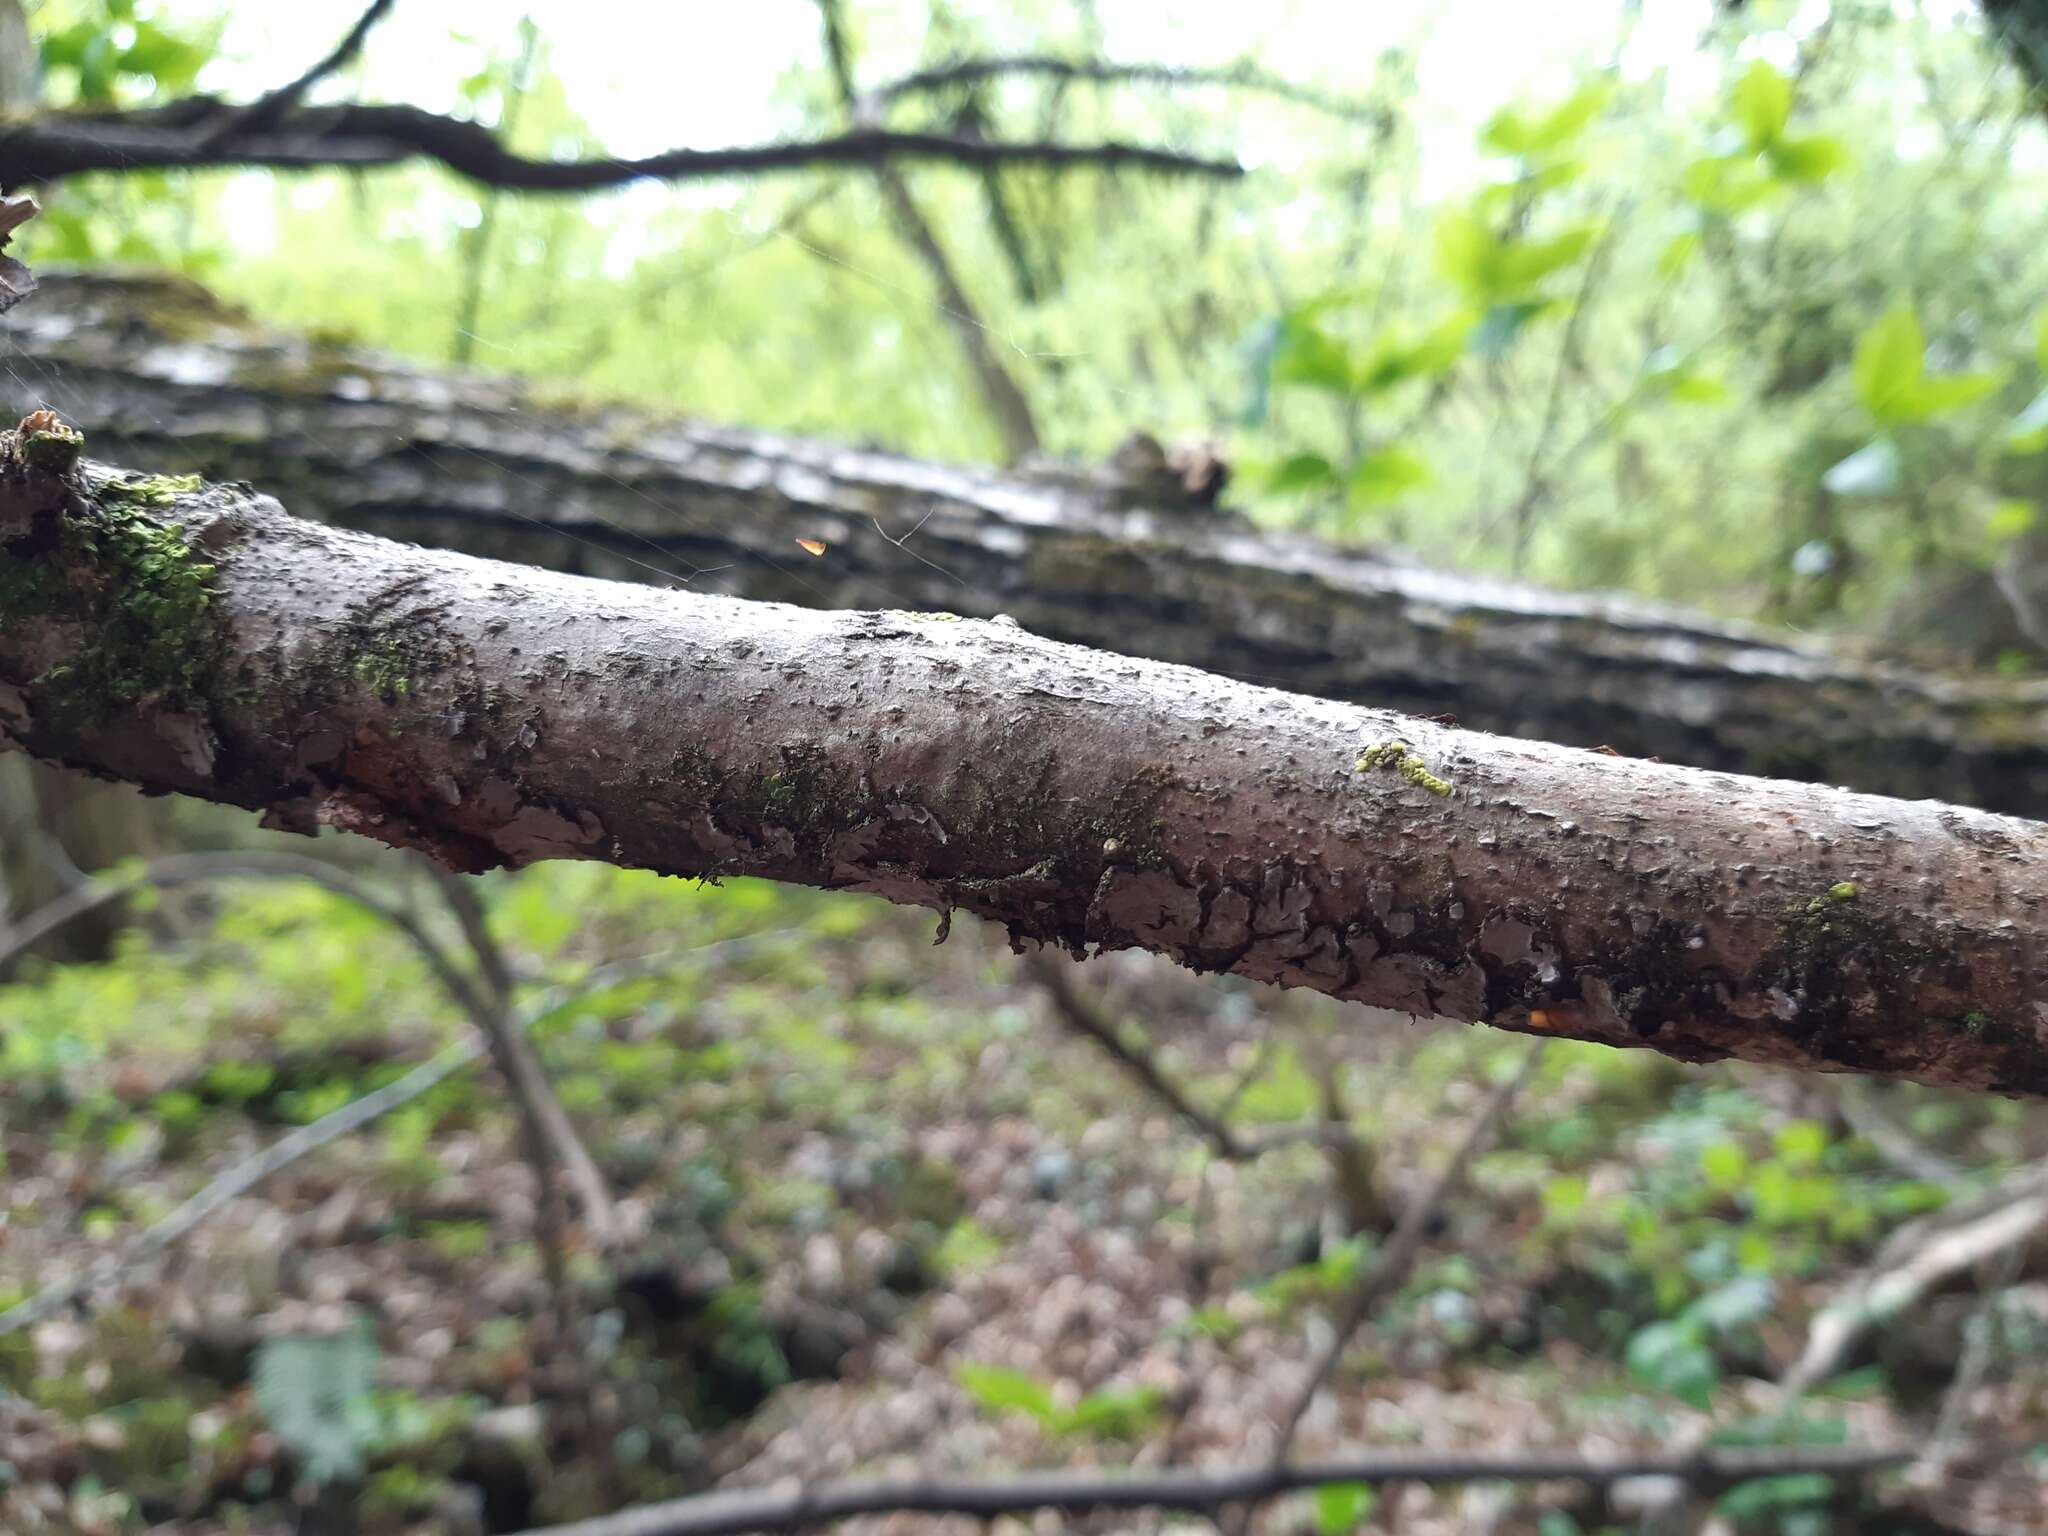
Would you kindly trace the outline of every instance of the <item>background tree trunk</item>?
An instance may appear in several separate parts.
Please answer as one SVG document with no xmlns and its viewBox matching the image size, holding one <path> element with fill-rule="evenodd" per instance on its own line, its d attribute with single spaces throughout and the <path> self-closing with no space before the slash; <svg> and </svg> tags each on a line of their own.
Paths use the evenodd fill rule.
<svg viewBox="0 0 2048 1536">
<path fill-rule="evenodd" d="M 0 396 L 10 408 L 49 403 L 85 428 L 102 458 L 255 483 L 303 514 L 404 539 L 614 578 L 673 581 L 701 569 L 690 588 L 824 607 L 1007 613 L 1038 634 L 1311 694 L 1426 714 L 1452 712 L 1468 727 L 1697 765 L 2048 817 L 2048 689 L 2037 683 L 1960 681 L 1849 661 L 1812 645 L 1618 598 L 1564 595 L 1430 571 L 1399 559 L 1269 532 L 1191 506 L 1141 505 L 1107 473 L 1025 478 L 615 410 L 567 415 L 514 383 L 407 370 L 385 359 L 266 332 L 182 280 L 43 275 L 44 291 L 0 321 Z M 805 555 L 796 539 L 826 541 L 825 558 Z"/>
</svg>

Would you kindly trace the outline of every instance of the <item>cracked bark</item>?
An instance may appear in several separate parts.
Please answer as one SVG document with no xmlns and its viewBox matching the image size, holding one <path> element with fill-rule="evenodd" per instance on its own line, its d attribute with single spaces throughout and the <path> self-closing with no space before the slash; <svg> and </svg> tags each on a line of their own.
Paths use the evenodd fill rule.
<svg viewBox="0 0 2048 1536">
<path fill-rule="evenodd" d="M 1850 662 L 1816 647 L 1651 606 L 1464 579 L 1186 509 L 1137 505 L 1103 480 L 1013 477 L 617 410 L 563 416 L 517 384 L 409 370 L 370 355 L 268 333 L 186 283 L 45 275 L 42 294 L 0 319 L 0 333 L 26 351 L 0 373 L 0 396 L 9 406 L 53 405 L 91 431 L 95 452 L 112 459 L 259 483 L 302 514 L 397 537 L 619 578 L 730 565 L 693 586 L 818 607 L 947 608 L 977 616 L 1008 613 L 1038 634 L 1328 697 L 1430 714 L 1446 710 L 1482 729 L 1694 764 L 2048 817 L 2048 690 L 2038 683 L 1972 683 Z M 815 562 L 795 551 L 794 538 L 827 540 L 831 554 Z M 933 515 L 906 550 L 873 529 L 905 534 L 929 508 Z"/>
<path fill-rule="evenodd" d="M 2009 818 L 1513 741 L 1062 644 L 1011 624 L 897 611 L 827 612 L 595 580 L 408 546 L 296 519 L 245 487 L 184 488 L 93 469 L 68 477 L 15 466 L 0 475 L 0 735 L 44 760 L 257 810 L 287 829 L 340 825 L 469 870 L 575 856 L 693 877 L 759 876 L 991 918 L 1023 945 L 1150 949 L 1183 963 L 1392 1008 L 1707 1059 L 1724 1057 L 2029 1094 L 2048 1090 L 2048 1003 L 2035 941 L 2048 874 L 2048 828 Z"/>
</svg>

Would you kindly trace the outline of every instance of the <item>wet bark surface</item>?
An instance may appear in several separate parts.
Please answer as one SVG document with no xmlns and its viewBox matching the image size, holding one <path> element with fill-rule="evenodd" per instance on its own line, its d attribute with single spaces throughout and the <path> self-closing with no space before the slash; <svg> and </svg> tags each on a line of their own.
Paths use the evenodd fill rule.
<svg viewBox="0 0 2048 1536">
<path fill-rule="evenodd" d="M 184 282 L 55 276 L 0 324 L 11 364 L 0 380 L 11 405 L 52 404 L 91 432 L 95 453 L 113 460 L 252 482 L 303 514 L 408 540 L 611 577 L 658 582 L 694 575 L 688 588 L 828 608 L 895 607 L 1014 617 L 1036 634 L 1320 696 L 1427 714 L 1450 711 L 1471 727 L 1708 767 L 2048 816 L 2048 687 L 2027 683 L 1962 681 L 1847 661 L 1815 646 L 1617 599 L 1564 595 L 1435 573 L 1398 560 L 1255 530 L 1238 518 L 1137 498 L 1102 475 L 1020 477 L 921 462 L 881 453 L 613 411 L 562 413 L 513 383 L 406 369 L 365 354 L 267 333 Z M 805 555 L 797 539 L 826 542 L 826 558 Z"/>
<path fill-rule="evenodd" d="M 1200 971 L 1225 971 L 1382 1006 L 1709 1059 L 1720 1056 L 2025 1093 L 2048 1091 L 2048 1021 L 2037 953 L 2048 829 L 2012 818 L 1515 741 L 1056 642 L 1016 623 L 901 610 L 833 612 L 602 581 L 419 548 L 295 519 L 249 490 L 90 470 L 67 477 L 13 462 L 0 476 L 0 736 L 42 759 L 261 811 L 283 828 L 346 827 L 471 870 L 571 856 L 706 878 L 759 875 L 998 920 L 1023 944 L 1152 949 Z"/>
</svg>

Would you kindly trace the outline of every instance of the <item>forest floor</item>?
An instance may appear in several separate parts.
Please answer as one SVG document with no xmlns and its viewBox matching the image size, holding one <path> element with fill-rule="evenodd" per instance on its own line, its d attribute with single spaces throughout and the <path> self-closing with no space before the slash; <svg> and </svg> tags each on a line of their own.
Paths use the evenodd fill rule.
<svg viewBox="0 0 2048 1536">
<path fill-rule="evenodd" d="M 568 1233 L 566 1345 L 536 1241 L 537 1189 L 498 1077 L 475 1067 L 286 1167 L 166 1251 L 0 1341 L 0 1529 L 12 1532 L 508 1531 L 698 1489 L 843 1475 L 996 1475 L 1019 1467 L 1259 1464 L 1343 1303 L 1528 1043 L 1189 976 L 1135 955 L 1094 959 L 1072 979 L 1189 1097 L 1246 1136 L 1337 1121 L 1365 1152 L 1346 1182 L 1322 1144 L 1300 1141 L 1233 1162 L 1084 1036 L 997 934 L 963 921 L 934 949 L 932 917 L 741 882 L 714 888 L 561 865 L 486 884 L 492 930 L 521 974 L 562 980 L 623 956 L 671 954 L 672 968 L 550 1013 L 533 1037 L 615 1200 L 616 1243 L 600 1250 L 579 1212 Z M 1863 1088 L 1556 1042 L 1440 1207 L 1406 1279 L 1378 1301 L 1300 1426 L 1299 1457 L 1382 1448 L 1607 1455 L 1689 1444 L 1926 1442 L 1937 1419 L 2008 1454 L 1841 1486 L 1807 1476 L 1751 1481 L 1719 1500 L 1725 1531 L 2048 1531 L 2048 1274 L 2025 1242 L 1953 1276 L 1867 1337 L 1797 1405 L 1776 1391 L 1820 1312 L 1905 1224 L 1965 1205 L 1995 1177 L 2048 1154 L 2048 1127 L 2018 1106 L 1899 1087 Z M 330 895 L 271 884 L 156 905 L 104 963 L 29 967 L 0 993 L 0 1307 L 119 1252 L 211 1177 L 425 1061 L 465 1027 L 400 939 Z M 1254 1529 L 1569 1534 L 1631 1527 L 1626 1489 L 1496 1483 L 1294 1494 L 1264 1506 Z M 1190 1516 L 1044 1514 L 1004 1531 L 1208 1529 Z M 883 1515 L 851 1529 L 965 1532 L 983 1522 Z M 346 1517 L 321 1528 L 293 1504 L 319 1476 Z M 388 859 L 367 871 L 405 882 L 431 922 L 432 886 Z"/>
</svg>

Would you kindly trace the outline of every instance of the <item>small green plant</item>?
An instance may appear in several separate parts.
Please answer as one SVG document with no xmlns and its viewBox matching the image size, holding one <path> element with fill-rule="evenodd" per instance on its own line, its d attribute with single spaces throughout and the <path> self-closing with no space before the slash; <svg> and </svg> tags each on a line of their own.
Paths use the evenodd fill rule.
<svg viewBox="0 0 2048 1536">
<path fill-rule="evenodd" d="M 968 1364 L 959 1368 L 958 1381 L 984 1409 L 994 1412 L 1022 1412 L 1035 1420 L 1047 1434 L 1057 1437 L 1091 1435 L 1114 1439 L 1137 1439 L 1157 1421 L 1161 1408 L 1160 1394 L 1154 1389 L 1103 1389 L 1084 1396 L 1071 1407 L 1059 1406 L 1049 1385 L 1019 1371 L 1001 1367 Z"/>
<path fill-rule="evenodd" d="M 257 1405 L 267 1425 L 292 1452 L 303 1475 L 317 1485 L 357 1482 L 363 1477 L 366 1453 L 378 1442 L 381 1426 L 374 1399 L 374 1374 L 379 1353 L 370 1325 L 361 1322 L 352 1328 L 327 1334 L 282 1336 L 266 1340 L 256 1355 L 253 1374 Z"/>
</svg>

